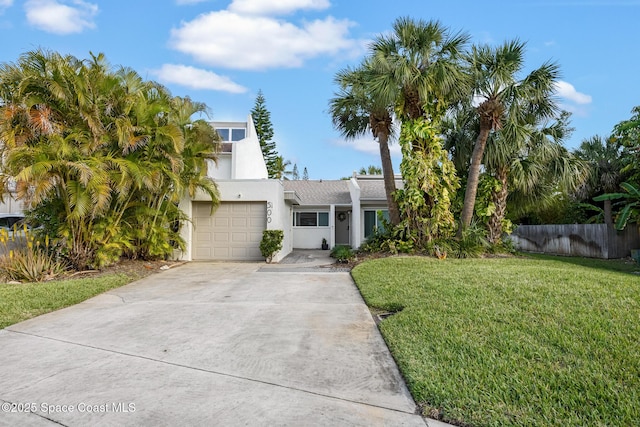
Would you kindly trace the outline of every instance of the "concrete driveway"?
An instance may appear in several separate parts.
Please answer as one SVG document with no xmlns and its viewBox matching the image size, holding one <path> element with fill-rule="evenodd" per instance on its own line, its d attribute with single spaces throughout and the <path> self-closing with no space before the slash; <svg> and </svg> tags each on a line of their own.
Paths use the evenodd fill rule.
<svg viewBox="0 0 640 427">
<path fill-rule="evenodd" d="M 91 425 L 122 426 L 206 425 L 357 426 L 427 426 L 427 422 L 415 413 L 416 407 L 368 311 L 348 273 L 267 268 L 257 263 L 188 263 L 106 293 L 78 305 L 23 322 L 0 331 L 0 425 L 15 426 Z M 429 427 L 442 424 L 428 421 Z"/>
</svg>

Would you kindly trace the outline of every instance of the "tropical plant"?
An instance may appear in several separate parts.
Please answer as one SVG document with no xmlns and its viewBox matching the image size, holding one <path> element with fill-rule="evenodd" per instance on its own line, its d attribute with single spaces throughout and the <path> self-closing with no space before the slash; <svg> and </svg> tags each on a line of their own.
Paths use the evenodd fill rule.
<svg viewBox="0 0 640 427">
<path fill-rule="evenodd" d="M 605 139 L 600 136 L 593 136 L 593 137 L 583 140 L 579 148 L 574 152 L 577 157 L 585 161 L 589 166 L 589 174 L 587 179 L 581 187 L 576 192 L 579 197 L 584 200 L 588 200 L 598 195 L 615 192 L 619 190 L 621 182 L 625 179 L 622 171 L 624 166 L 624 162 L 622 154 L 622 147 L 615 138 L 609 138 Z M 611 198 L 598 199 L 603 202 L 604 218 L 604 224 L 613 225 L 612 202 Z"/>
<path fill-rule="evenodd" d="M 594 200 L 599 201 L 608 201 L 620 199 L 623 199 L 625 204 L 620 211 L 617 217 L 615 225 L 618 230 L 624 229 L 630 220 L 637 220 L 640 216 L 640 187 L 634 185 L 628 182 L 624 182 L 619 185 L 625 190 L 625 193 L 608 193 L 595 197 Z"/>
<path fill-rule="evenodd" d="M 167 89 L 153 82 L 144 81 L 138 74 L 127 68 L 112 69 L 101 54 L 85 60 L 40 50 L 24 53 L 16 63 L 0 64 L 0 133 L 3 174 L 0 178 L 0 191 L 15 184 L 17 195 L 59 242 L 63 252 L 74 267 L 80 269 L 112 263 L 123 254 L 144 257 L 164 257 L 182 243 L 174 224 L 181 216 L 177 204 L 183 196 L 201 190 L 209 194 L 215 205 L 218 199 L 215 183 L 206 177 L 207 165 L 216 158 L 216 136 L 210 125 L 203 120 L 192 121 L 193 114 L 206 111 L 206 107 L 187 98 L 172 97 Z"/>
<path fill-rule="evenodd" d="M 524 124 L 528 129 L 520 134 L 523 138 L 514 140 L 506 140 L 502 131 L 494 132 L 485 150 L 485 166 L 488 173 L 495 177 L 498 183 L 491 191 L 491 200 L 494 207 L 487 224 L 489 241 L 493 244 L 499 244 L 504 232 L 510 232 L 511 223 L 506 217 L 508 201 L 510 197 L 513 212 L 520 215 L 533 209 L 543 209 L 555 201 L 554 195 L 559 192 L 566 194 L 575 191 L 584 181 L 588 173 L 588 167 L 584 162 L 577 158 L 564 147 L 564 140 L 573 132 L 569 125 L 569 113 L 563 112 L 555 121 L 548 123 L 541 123 L 534 113 L 529 116 L 529 122 Z"/>
<path fill-rule="evenodd" d="M 558 109 L 554 97 L 559 71 L 557 64 L 547 62 L 521 79 L 517 76 L 524 68 L 524 43 L 514 39 L 496 48 L 488 46 L 473 46 L 471 51 L 467 56 L 468 67 L 471 78 L 471 99 L 480 103 L 476 108 L 479 119 L 479 130 L 472 153 L 458 232 L 458 236 L 462 236 L 462 231 L 471 224 L 480 174 L 485 148 L 490 135 L 494 131 L 499 130 L 505 140 L 511 142 L 525 139 L 531 129 L 524 125 L 532 114 L 540 120 L 554 117 Z"/>
<path fill-rule="evenodd" d="M 414 235 L 419 246 L 424 246 L 453 228 L 453 217 L 450 213 L 450 200 L 458 185 L 454 167 L 442 147 L 440 122 L 446 110 L 465 93 L 467 81 L 459 60 L 469 36 L 459 33 L 453 34 L 437 21 L 426 21 L 401 18 L 394 22 L 392 34 L 379 36 L 375 39 L 370 50 L 370 68 L 374 71 L 370 85 L 380 106 L 394 106 L 396 116 L 402 121 L 399 141 L 403 155 L 401 166 L 405 189 L 398 192 L 400 208 L 406 230 Z"/>
<path fill-rule="evenodd" d="M 21 230 L 15 227 L 11 232 L 6 229 L 0 230 L 0 267 L 0 276 L 9 281 L 26 282 L 39 282 L 53 279 L 62 274 L 68 269 L 68 265 L 60 259 L 50 246 L 50 241 L 48 237 L 40 239 L 30 230 L 25 226 Z"/>
<path fill-rule="evenodd" d="M 623 173 L 629 176 L 631 180 L 636 183 L 640 183 L 640 106 L 636 106 L 631 110 L 632 116 L 628 119 L 620 122 L 614 128 L 611 138 L 615 140 L 620 146 L 624 147 L 622 155 L 624 162 Z"/>
<path fill-rule="evenodd" d="M 277 156 L 274 163 L 274 171 L 273 178 L 281 180 L 289 180 L 293 173 L 293 171 L 287 168 L 291 165 L 291 161 L 285 160 L 283 156 Z"/>
<path fill-rule="evenodd" d="M 262 239 L 260 243 L 260 250 L 262 255 L 266 260 L 267 263 L 271 263 L 273 258 L 276 253 L 282 249 L 284 233 L 283 230 L 264 230 Z"/>
<path fill-rule="evenodd" d="M 394 196 L 396 191 L 395 179 L 389 146 L 389 141 L 394 132 L 393 121 L 393 104 L 386 100 L 379 98 L 372 87 L 374 73 L 369 60 L 365 60 L 357 69 L 347 68 L 337 73 L 334 79 L 341 89 L 330 102 L 330 110 L 334 127 L 346 138 L 350 140 L 363 136 L 370 130 L 379 147 L 386 198 L 389 211 L 389 219 L 394 226 L 400 223 L 400 217 L 398 204 Z"/>
</svg>

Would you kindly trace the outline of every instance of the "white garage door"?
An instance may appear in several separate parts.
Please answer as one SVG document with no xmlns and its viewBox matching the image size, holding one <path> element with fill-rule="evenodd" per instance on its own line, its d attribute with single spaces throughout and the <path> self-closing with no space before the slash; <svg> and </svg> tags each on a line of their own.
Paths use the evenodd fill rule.
<svg viewBox="0 0 640 427">
<path fill-rule="evenodd" d="M 263 231 L 266 227 L 266 202 L 222 202 L 212 216 L 211 211 L 211 202 L 193 202 L 193 218 L 194 222 L 193 255 L 193 260 L 263 260 L 259 247 Z"/>
</svg>

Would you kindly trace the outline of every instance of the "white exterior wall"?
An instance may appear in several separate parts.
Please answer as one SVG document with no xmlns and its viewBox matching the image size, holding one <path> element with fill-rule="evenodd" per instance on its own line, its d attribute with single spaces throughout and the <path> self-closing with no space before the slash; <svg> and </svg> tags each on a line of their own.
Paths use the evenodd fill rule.
<svg viewBox="0 0 640 427">
<path fill-rule="evenodd" d="M 251 115 L 249 115 L 247 121 L 247 129 L 245 139 L 233 143 L 232 161 L 231 168 L 231 174 L 230 179 L 268 179 L 268 173 L 260 145 L 253 122 Z"/>
<path fill-rule="evenodd" d="M 287 232 L 290 227 L 290 208 L 285 202 L 283 184 L 277 180 L 216 180 L 220 195 L 220 201 L 229 202 L 239 202 L 262 201 L 267 202 L 267 229 L 279 229 L 285 231 L 285 238 L 283 242 L 283 249 L 272 259 L 275 263 L 291 252 L 293 244 L 291 236 L 292 232 Z M 182 226 L 181 234 L 186 243 L 186 250 L 182 253 L 176 254 L 177 258 L 188 261 L 192 259 L 191 251 L 193 236 L 193 223 L 187 222 Z M 188 217 L 192 219 L 192 201 L 207 201 L 211 200 L 205 192 L 198 192 L 194 198 L 184 197 L 179 206 Z"/>
<path fill-rule="evenodd" d="M 325 238 L 330 245 L 334 239 L 332 226 L 333 222 L 331 213 L 329 213 L 329 226 L 317 227 L 312 227 L 298 226 L 292 227 L 293 241 L 293 248 L 300 249 L 320 249 L 322 244 L 322 239 Z M 334 210 L 329 206 L 310 207 L 306 206 L 303 208 L 295 208 L 294 212 L 333 212 Z M 293 224 L 293 218 L 291 218 L 291 224 Z"/>
<path fill-rule="evenodd" d="M 14 193 L 6 193 L 4 196 L 4 201 L 0 205 L 0 213 L 24 213 L 24 206 L 23 202 L 15 200 L 14 196 L 13 198 Z"/>
<path fill-rule="evenodd" d="M 232 178 L 232 153 L 219 153 L 217 163 L 215 163 L 211 160 L 207 160 L 207 176 L 216 180 L 227 180 Z"/>
<path fill-rule="evenodd" d="M 350 228 L 351 234 L 351 244 L 353 248 L 359 248 L 364 241 L 364 214 L 361 210 L 360 205 L 361 190 L 356 179 L 353 176 L 349 181 L 349 187 L 352 203 L 352 211 Z"/>
</svg>

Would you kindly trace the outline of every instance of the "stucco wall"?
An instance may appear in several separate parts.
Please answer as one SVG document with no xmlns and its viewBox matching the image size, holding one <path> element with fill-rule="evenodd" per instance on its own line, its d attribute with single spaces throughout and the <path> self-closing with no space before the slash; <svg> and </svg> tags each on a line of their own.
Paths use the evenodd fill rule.
<svg viewBox="0 0 640 427">
<path fill-rule="evenodd" d="M 231 179 L 268 179 L 268 174 L 266 166 L 251 116 L 247 117 L 247 131 L 246 138 L 240 141 L 233 143 L 232 165 L 231 172 Z"/>
<path fill-rule="evenodd" d="M 232 153 L 219 153 L 217 163 L 210 160 L 206 161 L 208 166 L 207 175 L 215 180 L 227 180 L 232 178 Z"/>
<path fill-rule="evenodd" d="M 4 201 L 0 203 L 0 213 L 21 213 L 25 210 L 23 204 L 21 201 L 17 201 L 13 198 L 12 194 L 5 194 Z"/>
<path fill-rule="evenodd" d="M 332 218 L 333 210 L 328 206 L 309 207 L 305 206 L 304 208 L 294 208 L 292 212 L 325 212 L 329 213 L 329 225 L 320 227 L 292 226 L 293 242 L 293 248 L 300 249 L 320 249 L 322 244 L 322 239 L 325 238 L 330 246 L 333 245 L 332 238 L 333 223 Z"/>
<path fill-rule="evenodd" d="M 286 233 L 290 223 L 288 220 L 290 209 L 284 200 L 284 191 L 282 183 L 276 180 L 216 180 L 220 194 L 220 200 L 227 202 L 238 202 L 263 201 L 267 203 L 267 229 L 279 229 L 285 231 L 285 239 L 283 243 L 283 249 L 274 257 L 274 261 L 279 261 L 290 252 L 293 245 L 291 233 Z M 185 252 L 175 255 L 181 260 L 192 260 L 191 250 L 193 235 L 193 223 L 184 223 L 181 232 L 183 238 L 187 243 Z M 192 201 L 210 201 L 209 196 L 203 192 L 198 192 L 192 200 L 187 196 L 180 202 L 180 207 L 188 216 L 192 218 Z"/>
</svg>

